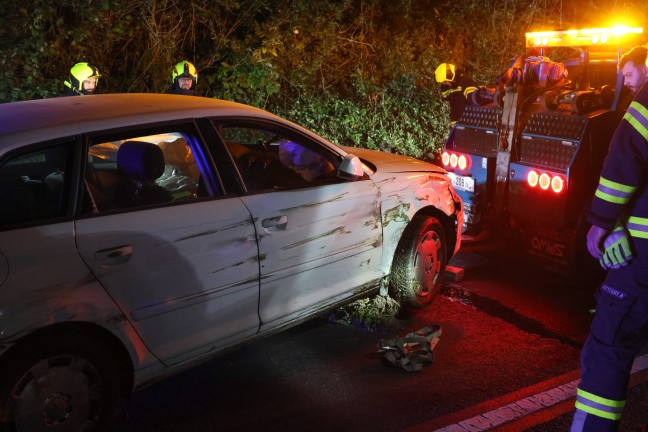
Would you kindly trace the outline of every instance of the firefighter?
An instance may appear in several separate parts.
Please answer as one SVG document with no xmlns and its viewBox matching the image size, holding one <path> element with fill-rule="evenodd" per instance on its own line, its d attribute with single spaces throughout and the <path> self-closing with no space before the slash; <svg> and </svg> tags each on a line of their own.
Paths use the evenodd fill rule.
<svg viewBox="0 0 648 432">
<path fill-rule="evenodd" d="M 169 94 L 197 95 L 196 87 L 198 76 L 197 70 L 193 64 L 185 60 L 183 60 L 176 64 L 171 71 L 172 84 L 172 88 L 166 92 Z"/>
<path fill-rule="evenodd" d="M 95 94 L 98 79 L 101 75 L 96 67 L 93 66 L 86 62 L 78 62 L 70 70 L 69 80 L 63 83 L 70 89 L 64 96 L 74 96 Z"/>
<path fill-rule="evenodd" d="M 645 174 L 648 170 L 648 105 L 648 86 L 642 86 L 629 77 L 626 83 L 639 89 L 613 136 L 608 155 L 603 166 L 598 186 L 587 217 L 592 226 L 587 236 L 587 246 L 591 255 L 600 260 L 602 266 L 610 271 L 596 294 L 597 306 L 590 333 L 581 353 L 581 380 L 577 390 L 577 399 L 570 431 L 617 431 L 626 397 L 631 368 L 635 357 L 648 340 L 648 179 Z M 625 61 L 620 68 L 625 71 L 631 60 L 637 69 L 644 68 L 646 53 L 643 49 L 642 58 Z"/>
<path fill-rule="evenodd" d="M 460 117 L 466 105 L 470 103 L 472 93 L 477 89 L 476 84 L 472 78 L 455 67 L 455 65 L 448 63 L 443 63 L 437 67 L 435 74 L 435 78 L 440 87 L 442 98 L 450 104 L 450 115 L 451 123 L 454 124 Z"/>
<path fill-rule="evenodd" d="M 637 46 L 622 56 L 619 62 L 619 69 L 622 73 L 624 78 L 624 85 L 632 91 L 633 95 L 637 94 L 643 85 L 648 79 L 648 67 L 646 63 L 648 49 L 642 46 Z"/>
</svg>

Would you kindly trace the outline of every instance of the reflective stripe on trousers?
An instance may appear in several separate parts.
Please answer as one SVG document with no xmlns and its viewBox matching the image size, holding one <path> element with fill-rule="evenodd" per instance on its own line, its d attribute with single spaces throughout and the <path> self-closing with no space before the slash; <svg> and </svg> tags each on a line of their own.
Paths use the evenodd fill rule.
<svg viewBox="0 0 648 432">
<path fill-rule="evenodd" d="M 595 424 L 600 426 L 595 430 L 616 430 L 618 427 L 625 401 L 618 401 L 604 398 L 585 391 L 579 388 L 577 392 L 576 408 L 570 432 L 582 432 L 594 429 L 591 427 Z M 595 418 L 587 418 L 591 416 Z"/>
</svg>

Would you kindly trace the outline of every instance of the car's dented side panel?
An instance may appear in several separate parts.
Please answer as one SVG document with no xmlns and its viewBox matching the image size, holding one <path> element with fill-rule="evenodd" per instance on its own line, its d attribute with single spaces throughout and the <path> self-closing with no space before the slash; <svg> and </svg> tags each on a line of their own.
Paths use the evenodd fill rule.
<svg viewBox="0 0 648 432">
<path fill-rule="evenodd" d="M 383 249 L 383 270 L 388 274 L 399 241 L 406 227 L 416 214 L 428 207 L 433 207 L 441 212 L 449 218 L 457 218 L 459 226 L 463 221 L 463 213 L 461 209 L 460 200 L 453 190 L 450 179 L 443 174 L 424 172 L 411 172 L 409 173 L 389 173 L 382 176 L 376 174 L 377 183 L 382 195 L 382 209 L 383 231 L 385 242 Z M 453 251 L 447 251 L 451 256 L 459 250 L 460 244 L 460 237 L 458 237 Z M 412 191 L 414 191 L 416 199 L 412 200 Z"/>
<path fill-rule="evenodd" d="M 355 290 L 373 280 L 377 284 L 381 277 L 381 263 L 382 236 L 379 208 L 379 192 L 372 181 L 368 180 L 342 183 L 307 189 L 273 193 L 272 199 L 263 194 L 241 198 L 252 214 L 259 234 L 259 249 L 261 257 L 261 290 L 259 314 L 266 329 L 282 325 L 294 319 L 298 319 L 326 306 L 339 296 L 348 297 L 354 294 Z"/>
<path fill-rule="evenodd" d="M 166 363 L 182 362 L 256 334 L 258 327 L 259 264 L 255 232 L 249 213 L 237 197 L 112 215 L 77 221 L 79 252 L 101 283 L 119 305 L 151 351 Z M 109 258 L 112 251 L 116 254 L 128 247 L 124 260 Z"/>
<path fill-rule="evenodd" d="M 80 322 L 92 322 L 104 328 L 117 337 L 129 352 L 135 370 L 148 368 L 159 364 L 158 360 L 148 351 L 124 315 L 106 293 L 80 258 L 75 245 L 72 222 L 28 228 L 0 232 L 0 251 L 7 261 L 11 263 L 4 275 L 0 275 L 0 280 L 4 280 L 0 286 L 0 347 L 7 349 L 23 336 L 54 324 L 73 321 Z"/>
</svg>

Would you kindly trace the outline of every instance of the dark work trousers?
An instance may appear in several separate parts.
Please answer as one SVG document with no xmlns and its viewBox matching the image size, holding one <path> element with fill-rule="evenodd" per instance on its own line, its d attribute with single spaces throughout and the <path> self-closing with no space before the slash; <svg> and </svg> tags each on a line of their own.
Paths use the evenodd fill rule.
<svg viewBox="0 0 648 432">
<path fill-rule="evenodd" d="M 597 307 L 589 336 L 583 348 L 581 356 L 581 375 L 571 432 L 617 431 L 625 402 L 632 364 L 635 357 L 648 340 L 648 240 L 632 238 L 633 258 L 628 266 L 615 270 L 610 270 L 604 282 L 596 295 Z"/>
</svg>

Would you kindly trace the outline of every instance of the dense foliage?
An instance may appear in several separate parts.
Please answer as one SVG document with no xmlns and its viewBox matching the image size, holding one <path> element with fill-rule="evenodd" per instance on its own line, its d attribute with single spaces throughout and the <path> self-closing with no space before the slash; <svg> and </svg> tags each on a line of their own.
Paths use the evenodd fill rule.
<svg viewBox="0 0 648 432">
<path fill-rule="evenodd" d="M 199 68 L 198 90 L 205 96 L 235 100 L 268 109 L 305 125 L 339 144 L 383 149 L 422 158 L 437 153 L 448 130 L 447 107 L 440 101 L 433 75 L 436 65 L 447 60 L 467 69 L 481 84 L 489 84 L 524 48 L 524 32 L 531 29 L 599 25 L 617 15 L 635 18 L 634 25 L 644 25 L 647 12 L 642 1 L 575 0 L 564 4 L 562 0 L 271 0 L 5 0 L 3 9 L 4 25 L 0 27 L 0 102 L 58 96 L 66 90 L 63 84 L 73 63 L 87 60 L 103 72 L 98 86 L 101 92 L 162 92 L 171 86 L 170 67 L 185 57 Z"/>
</svg>

